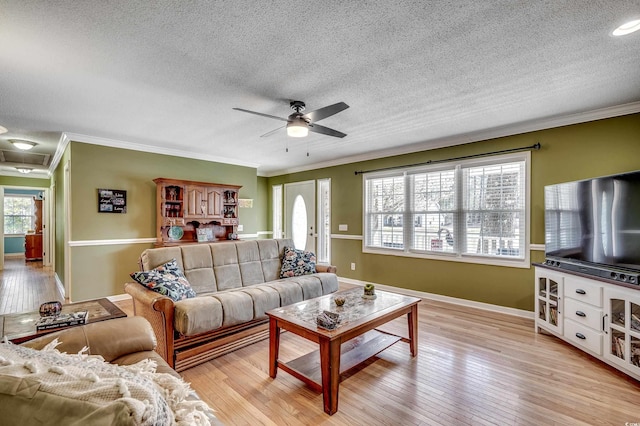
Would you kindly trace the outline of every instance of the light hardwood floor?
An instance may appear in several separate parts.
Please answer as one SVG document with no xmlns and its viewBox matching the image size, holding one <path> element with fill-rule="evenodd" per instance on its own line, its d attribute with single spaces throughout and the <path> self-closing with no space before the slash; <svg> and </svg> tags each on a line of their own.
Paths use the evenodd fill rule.
<svg viewBox="0 0 640 426">
<path fill-rule="evenodd" d="M 55 300 L 62 301 L 62 297 L 57 289 L 54 276 L 50 268 L 42 268 L 42 261 L 33 261 L 25 262 L 24 258 L 10 258 L 6 257 L 4 261 L 4 270 L 0 271 L 0 314 L 23 312 L 37 310 L 42 303 Z"/>
<path fill-rule="evenodd" d="M 209 405 L 217 411 L 216 416 L 227 425 L 559 425 L 612 425 L 623 426 L 627 423 L 640 423 L 640 383 L 628 377 L 556 338 L 545 334 L 536 334 L 531 320 L 433 301 L 422 301 L 419 306 L 419 354 L 411 359 L 407 344 L 399 343 L 384 351 L 359 370 L 350 373 L 340 385 L 339 411 L 331 417 L 323 412 L 322 397 L 285 372 L 279 371 L 276 379 L 268 378 L 268 344 L 266 340 L 182 372 L 183 376 Z M 11 276 L 10 268 L 1 273 L 0 306 L 39 306 L 38 295 L 49 295 L 48 291 L 37 284 L 20 286 L 20 279 Z M 290 333 L 281 335 L 281 359 L 288 360 L 316 349 L 315 345 Z M 403 317 L 384 326 L 385 330 L 406 335 L 406 321 Z M 127 312 L 132 312 L 130 302 L 116 302 Z M 30 299 L 29 303 L 3 300 L 6 297 Z M 52 280 L 43 280 L 44 286 L 52 286 Z M 31 273 L 23 273 L 22 278 L 32 277 Z"/>
</svg>

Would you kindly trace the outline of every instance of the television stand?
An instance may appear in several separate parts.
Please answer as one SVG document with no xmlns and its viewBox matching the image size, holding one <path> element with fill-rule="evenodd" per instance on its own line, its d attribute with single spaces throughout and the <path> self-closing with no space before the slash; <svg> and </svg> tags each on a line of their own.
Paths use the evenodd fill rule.
<svg viewBox="0 0 640 426">
<path fill-rule="evenodd" d="M 640 289 L 637 285 L 623 284 L 610 280 L 587 276 L 578 272 L 560 269 L 542 264 L 535 264 L 535 322 L 536 332 L 544 331 L 562 339 L 581 350 L 640 381 Z"/>
</svg>

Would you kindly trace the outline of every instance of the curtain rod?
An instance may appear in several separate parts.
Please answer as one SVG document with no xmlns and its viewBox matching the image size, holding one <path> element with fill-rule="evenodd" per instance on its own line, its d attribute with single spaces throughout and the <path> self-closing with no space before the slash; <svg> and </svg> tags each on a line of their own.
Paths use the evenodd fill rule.
<svg viewBox="0 0 640 426">
<path fill-rule="evenodd" d="M 425 165 L 436 164 L 444 162 L 474 158 L 482 157 L 492 155 L 502 154 L 522 151 L 531 150 L 538 150 L 542 147 L 539 142 L 533 145 L 524 147 L 508 149 L 504 150 L 464 156 L 445 159 L 437 160 L 430 160 L 425 162 L 412 164 L 401 166 L 397 166 L 374 169 L 362 171 L 355 171 L 355 175 L 373 172 L 407 168 Z"/>
</svg>

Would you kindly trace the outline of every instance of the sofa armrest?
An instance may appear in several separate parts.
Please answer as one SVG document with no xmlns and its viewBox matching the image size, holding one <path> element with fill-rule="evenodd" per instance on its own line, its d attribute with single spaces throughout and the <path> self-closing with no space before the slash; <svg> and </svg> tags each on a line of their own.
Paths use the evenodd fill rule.
<svg viewBox="0 0 640 426">
<path fill-rule="evenodd" d="M 154 350 L 156 346 L 156 339 L 153 331 L 148 321 L 141 317 L 126 317 L 92 323 L 81 326 L 72 327 L 42 336 L 24 343 L 25 346 L 40 350 L 56 338 L 62 343 L 56 347 L 60 352 L 77 353 L 85 346 L 89 348 L 88 354 L 95 355 L 100 355 L 108 362 L 120 357 L 137 352 Z"/>
<path fill-rule="evenodd" d="M 324 272 L 337 274 L 337 267 L 332 265 L 328 265 L 316 264 L 316 271 L 319 272 Z"/>
<path fill-rule="evenodd" d="M 175 306 L 173 300 L 170 298 L 148 289 L 140 284 L 130 282 L 125 284 L 124 291 L 133 297 L 134 314 L 146 318 L 151 325 L 157 339 L 157 345 L 155 349 L 170 366 L 174 369 L 174 312 Z"/>
</svg>

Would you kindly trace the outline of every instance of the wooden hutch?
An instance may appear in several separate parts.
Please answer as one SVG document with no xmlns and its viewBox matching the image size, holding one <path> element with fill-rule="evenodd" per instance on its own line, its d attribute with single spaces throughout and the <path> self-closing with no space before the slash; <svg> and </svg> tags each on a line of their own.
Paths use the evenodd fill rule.
<svg viewBox="0 0 640 426">
<path fill-rule="evenodd" d="M 156 246 L 167 246 L 179 244 L 220 241 L 237 238 L 237 226 L 239 222 L 238 211 L 238 194 L 241 186 L 210 183 L 162 178 L 158 178 L 154 180 L 157 187 L 157 239 Z"/>
</svg>

